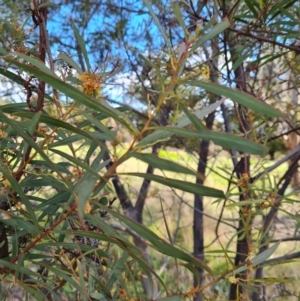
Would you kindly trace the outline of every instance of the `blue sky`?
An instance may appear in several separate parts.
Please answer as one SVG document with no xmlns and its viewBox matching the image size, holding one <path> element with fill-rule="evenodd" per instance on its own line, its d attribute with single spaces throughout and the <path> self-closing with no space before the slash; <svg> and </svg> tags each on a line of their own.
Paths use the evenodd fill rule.
<svg viewBox="0 0 300 301">
<path fill-rule="evenodd" d="M 123 70 L 119 74 L 115 76 L 116 81 L 115 85 L 110 85 L 110 96 L 114 98 L 118 101 L 124 101 L 124 90 L 121 85 L 127 85 L 134 77 L 134 73 L 128 64 L 123 63 L 128 61 L 126 50 L 131 54 L 133 49 L 135 49 L 143 54 L 151 53 L 157 55 L 161 51 L 163 44 L 163 40 L 159 31 L 149 15 L 144 13 L 148 9 L 142 5 L 142 1 L 135 2 L 131 0 L 128 1 L 122 0 L 118 2 L 119 6 L 127 7 L 133 10 L 140 10 L 143 12 L 138 14 L 134 12 L 128 12 L 126 15 L 128 21 L 125 28 L 128 38 L 124 41 L 116 38 L 111 40 L 111 46 L 110 57 L 111 63 L 107 69 L 111 70 L 113 64 L 119 59 L 123 65 Z M 84 36 L 89 45 L 93 45 L 92 37 L 100 30 L 105 29 L 106 33 L 113 30 L 118 23 L 122 22 L 122 14 L 114 16 L 108 15 L 100 10 L 100 14 L 95 14 L 90 20 L 88 26 L 84 32 Z M 70 19 L 76 20 L 80 19 L 79 13 L 73 13 L 73 2 L 71 1 L 69 5 L 60 5 L 60 9 L 49 9 L 49 15 L 54 18 L 54 22 L 48 22 L 49 36 L 62 30 L 62 24 L 69 25 L 69 32 L 71 33 Z M 101 70 L 101 64 L 96 64 L 95 59 L 99 59 L 101 51 L 105 56 L 107 52 L 103 40 L 103 47 L 99 47 L 94 54 L 89 56 L 93 70 L 96 66 Z M 180 40 L 178 39 L 179 35 L 183 36 L 182 30 L 178 29 L 173 36 L 173 42 L 174 46 L 178 45 Z M 75 37 L 68 38 L 63 35 L 61 37 L 63 43 L 70 43 L 74 45 Z M 154 38 L 149 48 L 146 42 L 145 37 L 148 34 Z M 54 57 L 59 53 L 57 45 L 52 44 L 53 55 Z M 162 7 L 170 3 L 167 1 L 158 1 Z M 71 53 L 72 57 L 78 61 L 76 53 Z M 159 14 L 159 10 L 154 7 L 154 11 Z M 61 50 L 69 52 L 70 50 L 63 48 Z M 279 35 L 276 39 L 283 41 Z M 61 3 L 61 1 L 55 0 L 56 3 Z M 29 19 L 29 25 L 33 22 Z M 88 53 L 92 49 L 88 47 Z M 224 80 L 222 84 L 228 84 Z M 288 23 L 283 25 L 288 27 Z M 136 35 L 136 39 L 132 38 Z M 36 33 L 39 31 L 36 29 Z"/>
</svg>

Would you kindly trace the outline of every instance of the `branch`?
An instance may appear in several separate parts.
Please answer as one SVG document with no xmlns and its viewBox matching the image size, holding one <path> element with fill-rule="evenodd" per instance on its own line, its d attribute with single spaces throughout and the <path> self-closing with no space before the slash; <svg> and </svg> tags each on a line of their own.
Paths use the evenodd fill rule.
<svg viewBox="0 0 300 301">
<path fill-rule="evenodd" d="M 275 40 L 271 40 L 267 38 L 254 35 L 249 31 L 244 31 L 236 29 L 231 27 L 231 28 L 226 29 L 228 30 L 236 33 L 239 35 L 245 36 L 256 40 L 261 42 L 265 42 L 282 47 L 289 50 L 294 51 L 297 53 L 299 53 L 300 51 L 300 47 L 295 46 L 291 45 L 287 45 L 276 41 Z"/>
<path fill-rule="evenodd" d="M 138 195 L 137 201 L 135 206 L 135 210 L 137 215 L 137 221 L 141 223 L 142 223 L 143 219 L 142 218 L 143 209 L 145 204 L 145 202 L 150 186 L 151 180 L 147 179 L 144 179 Z M 159 142 L 152 147 L 152 154 L 153 154 L 157 156 L 160 149 L 161 145 Z M 154 172 L 154 168 L 150 165 L 148 165 L 146 173 L 149 174 L 153 174 Z"/>
<path fill-rule="evenodd" d="M 296 241 L 300 241 L 300 236 L 297 236 L 293 237 L 289 237 L 278 239 L 273 239 L 268 242 L 272 243 L 275 243 L 280 241 L 281 242 Z"/>
<path fill-rule="evenodd" d="M 258 267 L 260 268 L 266 265 L 271 265 L 275 263 L 278 264 L 282 261 L 285 261 L 297 258 L 300 258 L 300 252 L 296 252 L 294 253 L 285 255 L 275 258 L 267 260 L 261 263 Z"/>
<path fill-rule="evenodd" d="M 38 58 L 41 62 L 45 64 L 46 54 L 47 42 L 45 34 L 46 30 L 47 12 L 47 7 L 43 7 L 39 11 L 37 2 L 33 1 L 34 6 L 33 13 L 38 19 L 39 31 L 39 54 Z M 28 106 L 31 111 L 35 113 L 42 110 L 44 105 L 45 89 L 46 86 L 44 81 L 40 80 L 39 81 L 37 95 L 38 95 L 37 100 L 37 105 L 35 108 L 30 104 L 31 90 L 27 90 L 28 95 L 27 96 L 27 100 Z M 30 155 L 32 148 L 30 145 L 28 145 L 23 158 L 18 169 L 13 175 L 18 183 L 23 174 L 26 167 L 30 160 Z M 36 139 L 36 135 L 34 132 L 32 139 L 35 141 Z M 38 123 L 35 127 L 38 128 Z M 30 81 L 26 83 L 30 84 Z M 24 86 L 26 88 L 25 83 Z M 30 79 L 31 81 L 31 76 Z"/>
<path fill-rule="evenodd" d="M 251 238 L 251 225 L 252 221 L 250 220 L 245 223 L 243 216 L 243 209 L 249 210 L 248 206 L 242 206 L 239 211 L 240 217 L 237 234 L 236 253 L 234 262 L 236 266 L 245 261 L 250 251 L 249 247 L 250 243 L 249 241 Z M 244 68 L 242 62 L 234 71 L 234 80 L 237 87 L 242 91 L 247 93 L 246 81 Z M 243 111 L 243 107 L 239 104 L 238 107 L 234 104 L 236 108 L 237 115 L 239 122 L 239 127 L 241 132 L 244 133 L 244 137 L 247 138 L 248 133 L 250 129 L 250 125 Z M 236 172 L 240 175 L 239 179 L 241 180 L 242 174 L 250 174 L 250 156 L 244 153 L 239 165 L 235 166 Z M 238 57 L 236 49 L 237 35 L 233 35 L 229 33 L 227 42 L 228 44 L 229 52 L 231 56 L 233 65 L 237 61 Z M 234 300 L 238 299 L 240 294 L 243 294 L 244 290 L 243 286 L 236 286 L 238 285 L 233 283 L 230 285 L 229 296 L 229 300 Z M 250 200 L 250 192 L 246 193 L 243 193 L 241 187 L 238 187 L 240 192 L 239 201 Z M 248 271 L 244 271 L 236 275 L 244 281 L 247 282 L 248 278 Z M 249 227 L 249 230 L 245 230 Z M 226 37 L 226 31 L 225 34 Z"/>
<path fill-rule="evenodd" d="M 113 184 L 123 210 L 126 215 L 130 213 L 133 209 L 134 208 L 132 203 L 125 189 L 123 184 L 122 184 L 118 175 L 115 175 L 112 179 Z M 109 153 L 107 149 L 104 154 L 103 159 L 104 161 L 109 160 L 111 161 L 106 165 L 107 170 L 113 165 L 113 161 L 112 161 Z M 102 141 L 103 144 L 106 145 L 106 141 Z M 130 217 L 134 219 L 133 216 L 130 215 Z"/>
<path fill-rule="evenodd" d="M 258 180 L 263 176 L 268 173 L 269 173 L 278 167 L 285 162 L 289 160 L 295 155 L 299 152 L 300 152 L 300 143 L 299 145 L 286 155 L 286 156 L 279 160 L 271 166 L 267 168 L 263 171 L 250 179 L 250 182 L 253 183 Z"/>
<path fill-rule="evenodd" d="M 267 215 L 264 220 L 263 229 L 262 231 L 263 237 L 259 251 L 258 255 L 259 254 L 265 251 L 268 247 L 269 243 L 267 242 L 268 238 L 269 230 L 272 222 L 276 216 L 278 212 L 278 206 L 276 205 L 280 204 L 282 198 L 280 197 L 284 195 L 286 189 L 290 183 L 293 175 L 297 170 L 298 166 L 297 162 L 298 162 L 300 155 L 294 160 L 294 161 L 280 181 L 278 185 L 279 185 L 282 180 L 285 179 L 284 183 L 278 191 L 278 195 L 279 195 L 276 199 L 273 206 L 270 211 Z M 255 275 L 255 279 L 259 279 L 263 278 L 263 267 L 261 266 L 256 270 Z M 258 291 L 257 291 L 253 293 L 252 300 L 254 301 L 259 300 L 259 295 Z M 261 283 L 257 283 L 258 288 L 260 285 L 261 287 Z"/>
<path fill-rule="evenodd" d="M 41 30 L 45 31 L 44 32 L 44 36 L 45 48 L 46 54 L 47 52 L 49 63 L 50 69 L 54 74 L 54 63 L 51 50 L 50 47 L 48 32 L 46 26 L 46 19 L 43 14 L 40 14 L 40 17 L 42 21 L 41 26 Z M 59 94 L 57 90 L 53 88 L 53 92 L 55 104 L 58 110 L 60 107 L 59 98 Z M 46 17 L 47 15 L 47 10 L 46 12 Z"/>
<path fill-rule="evenodd" d="M 296 132 L 299 136 L 298 130 L 300 130 L 300 125 L 299 127 L 293 128 L 290 130 L 281 134 L 276 136 L 271 137 L 266 141 L 269 142 L 275 140 L 278 138 L 283 137 L 281 136 L 287 135 L 293 132 Z"/>
</svg>

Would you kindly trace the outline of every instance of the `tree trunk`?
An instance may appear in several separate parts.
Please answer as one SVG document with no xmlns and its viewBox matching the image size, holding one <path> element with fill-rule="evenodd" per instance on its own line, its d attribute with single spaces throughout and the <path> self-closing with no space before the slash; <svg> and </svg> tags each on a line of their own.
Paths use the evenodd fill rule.
<svg viewBox="0 0 300 301">
<path fill-rule="evenodd" d="M 252 225 L 251 208 L 250 206 L 242 206 L 239 213 L 240 217 L 239 221 L 235 260 L 235 267 L 244 262 L 245 262 L 250 252 L 250 247 L 252 243 L 251 238 L 251 229 Z M 249 178 L 250 164 L 250 157 L 243 153 L 244 157 L 240 161 L 237 166 L 235 166 L 238 177 L 242 182 L 245 178 L 245 185 L 247 185 L 246 177 Z M 235 48 L 238 44 L 238 38 L 232 34 L 224 33 L 224 43 L 228 45 L 231 58 L 233 65 L 238 58 Z M 246 80 L 243 65 L 242 63 L 234 70 L 235 79 L 235 83 L 238 88 L 246 93 Z M 230 285 L 229 300 L 243 300 L 248 293 L 237 283 L 233 283 Z M 239 105 L 236 109 L 240 125 L 240 131 L 246 136 L 249 129 L 249 124 L 246 118 L 247 110 Z M 240 198 L 239 196 L 240 201 L 248 200 L 250 197 L 249 192 L 239 185 Z M 239 278 L 241 282 L 247 284 L 248 274 L 247 270 L 236 275 L 236 278 Z"/>
<path fill-rule="evenodd" d="M 194 251 L 194 256 L 204 262 L 204 240 L 203 217 L 203 196 L 195 195 L 194 198 L 194 213 L 193 222 L 194 220 L 193 229 Z M 203 140 L 200 144 L 200 151 L 197 172 L 202 175 L 205 175 L 207 164 L 208 159 L 209 147 L 210 142 Z M 207 129 L 212 129 L 213 124 L 215 116 L 215 112 L 211 112 L 206 119 L 206 125 Z M 198 292 L 194 298 L 194 301 L 202 301 L 204 297 L 200 294 Z M 202 280 L 204 272 L 202 268 L 196 267 L 197 270 L 200 276 Z M 200 285 L 196 277 L 194 277 L 194 287 Z M 197 184 L 203 184 L 204 180 L 197 178 L 196 181 Z"/>
</svg>

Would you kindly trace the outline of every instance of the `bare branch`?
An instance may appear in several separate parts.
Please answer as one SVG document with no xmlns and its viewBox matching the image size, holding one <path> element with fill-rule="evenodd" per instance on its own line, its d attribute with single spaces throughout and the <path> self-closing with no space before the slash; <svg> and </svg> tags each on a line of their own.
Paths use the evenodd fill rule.
<svg viewBox="0 0 300 301">
<path fill-rule="evenodd" d="M 278 264 L 282 261 L 285 261 L 293 259 L 300 258 L 300 252 L 294 252 L 296 253 L 288 254 L 274 258 L 267 260 L 260 264 L 259 267 L 262 267 L 266 265 L 270 265 L 275 263 Z"/>
<path fill-rule="evenodd" d="M 245 36 L 253 39 L 260 42 L 265 42 L 282 47 L 282 48 L 297 52 L 295 53 L 299 53 L 300 51 L 300 47 L 289 45 L 279 42 L 276 40 L 271 40 L 267 38 L 259 36 L 257 36 L 251 33 L 251 31 L 245 31 L 239 30 L 231 27 L 227 30 L 237 33 L 239 35 Z"/>
<path fill-rule="evenodd" d="M 271 166 L 267 168 L 263 171 L 255 176 L 256 177 L 251 178 L 251 181 L 252 183 L 256 181 L 266 174 L 267 173 L 269 173 L 281 165 L 285 162 L 289 160 L 299 152 L 300 152 L 300 143 L 298 146 L 291 151 L 281 159 L 279 160 Z"/>
</svg>

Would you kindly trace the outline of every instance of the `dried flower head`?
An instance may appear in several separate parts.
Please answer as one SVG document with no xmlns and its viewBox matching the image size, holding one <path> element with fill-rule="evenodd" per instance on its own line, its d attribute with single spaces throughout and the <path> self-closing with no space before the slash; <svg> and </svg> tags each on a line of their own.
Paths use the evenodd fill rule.
<svg viewBox="0 0 300 301">
<path fill-rule="evenodd" d="M 4 138 L 8 136 L 7 132 L 1 131 L 0 129 L 0 139 Z"/>
<path fill-rule="evenodd" d="M 249 176 L 249 174 L 245 173 L 243 173 L 241 177 L 238 181 L 238 186 L 247 190 L 248 188 Z"/>
<path fill-rule="evenodd" d="M 10 180 L 4 179 L 3 182 L 3 186 L 6 188 L 10 187 L 11 185 L 9 181 Z"/>
<path fill-rule="evenodd" d="M 235 278 L 234 276 L 230 276 L 232 277 L 228 277 L 230 278 L 228 279 L 230 283 L 235 284 L 237 284 L 239 282 L 239 278 Z"/>
<path fill-rule="evenodd" d="M 95 74 L 85 72 L 79 76 L 79 80 L 82 82 L 83 88 L 84 93 L 85 93 L 90 96 L 101 96 L 100 90 L 101 88 L 101 77 Z"/>
<path fill-rule="evenodd" d="M 184 299 L 193 299 L 196 295 L 197 292 L 199 292 L 199 288 L 198 286 L 196 287 L 190 287 L 189 291 L 183 294 Z"/>
<path fill-rule="evenodd" d="M 122 299 L 123 298 L 127 297 L 127 294 L 125 290 L 121 288 L 119 288 L 119 295 Z"/>
<path fill-rule="evenodd" d="M 84 211 L 86 214 L 91 212 L 92 210 L 92 208 L 89 201 L 85 204 L 84 209 Z"/>
</svg>

